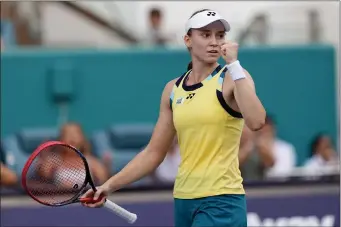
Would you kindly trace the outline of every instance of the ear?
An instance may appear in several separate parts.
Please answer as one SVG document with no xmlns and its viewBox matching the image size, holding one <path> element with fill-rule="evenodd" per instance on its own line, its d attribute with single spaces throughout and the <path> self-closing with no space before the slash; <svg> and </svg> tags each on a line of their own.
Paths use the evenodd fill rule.
<svg viewBox="0 0 341 227">
<path fill-rule="evenodd" d="M 191 37 L 190 36 L 186 34 L 184 37 L 184 42 L 187 48 L 190 48 L 191 46 Z"/>
</svg>

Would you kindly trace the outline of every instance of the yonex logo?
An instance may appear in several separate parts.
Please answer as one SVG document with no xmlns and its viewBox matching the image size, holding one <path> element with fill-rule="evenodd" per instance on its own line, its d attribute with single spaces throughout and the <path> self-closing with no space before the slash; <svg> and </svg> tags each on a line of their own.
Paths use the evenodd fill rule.
<svg viewBox="0 0 341 227">
<path fill-rule="evenodd" d="M 207 16 L 215 16 L 217 14 L 214 12 L 209 12 L 208 11 Z"/>
<path fill-rule="evenodd" d="M 188 99 L 192 99 L 195 95 L 195 93 L 191 93 L 185 98 Z"/>
</svg>

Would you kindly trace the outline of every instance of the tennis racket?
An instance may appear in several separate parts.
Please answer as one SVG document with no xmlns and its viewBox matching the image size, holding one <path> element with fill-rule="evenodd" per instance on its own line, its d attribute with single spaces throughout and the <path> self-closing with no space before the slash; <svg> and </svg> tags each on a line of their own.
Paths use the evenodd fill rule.
<svg viewBox="0 0 341 227">
<path fill-rule="evenodd" d="M 95 201 L 91 198 L 80 198 L 86 192 L 89 185 L 96 192 L 96 188 L 91 177 L 89 166 L 86 159 L 81 152 L 72 146 L 59 141 L 51 141 L 42 144 L 31 154 L 24 167 L 22 173 L 22 185 L 28 195 L 41 204 L 54 207 L 58 207 L 80 202 L 85 203 L 93 203 L 103 199 L 101 198 Z M 124 219 L 129 223 L 133 223 L 137 220 L 137 215 L 128 211 L 111 201 L 107 199 L 105 200 L 104 207 L 113 212 L 120 217 Z M 66 154 L 68 159 L 61 159 Z"/>
</svg>

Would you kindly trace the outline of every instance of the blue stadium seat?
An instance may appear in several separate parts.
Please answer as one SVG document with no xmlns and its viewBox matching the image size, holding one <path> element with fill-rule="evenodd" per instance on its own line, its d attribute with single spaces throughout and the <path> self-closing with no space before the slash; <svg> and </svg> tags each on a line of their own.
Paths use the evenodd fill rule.
<svg viewBox="0 0 341 227">
<path fill-rule="evenodd" d="M 4 159 L 7 167 L 14 171 L 18 176 L 21 176 L 21 173 L 24 166 L 29 156 L 29 154 L 24 152 L 20 146 L 19 145 L 18 141 L 17 136 L 13 135 L 9 136 L 4 139 L 3 139 L 2 143 L 4 151 L 5 157 Z"/>
<path fill-rule="evenodd" d="M 31 153 L 42 143 L 49 140 L 56 140 L 58 131 L 56 129 L 44 128 L 33 128 L 31 129 L 24 129 L 15 135 L 11 135 L 7 137 L 2 141 L 2 145 L 4 150 L 5 156 L 5 161 L 7 166 L 14 171 L 20 176 L 25 163 Z"/>
<path fill-rule="evenodd" d="M 30 154 L 31 153 L 41 144 L 44 142 L 52 140 L 57 140 L 59 131 L 55 128 L 30 128 L 28 129 L 22 129 L 17 135 L 19 145 L 23 151 Z"/>
<path fill-rule="evenodd" d="M 112 145 L 114 149 L 122 150 L 127 149 L 136 149 L 140 150 L 144 148 L 148 143 L 151 137 L 153 131 L 154 125 L 152 124 L 119 124 L 121 125 L 116 125 L 112 126 L 109 130 L 109 138 Z"/>
<path fill-rule="evenodd" d="M 107 132 L 105 131 L 98 131 L 94 132 L 90 140 L 92 150 L 92 154 L 99 158 L 102 158 L 105 152 L 113 152 L 113 148 L 111 145 L 111 143 Z"/>
<path fill-rule="evenodd" d="M 116 173 L 118 172 L 122 169 L 135 157 L 137 153 L 135 152 L 114 152 L 113 158 L 112 169 L 113 172 Z"/>
<path fill-rule="evenodd" d="M 93 135 L 91 139 L 92 149 L 92 153 L 99 158 L 102 159 L 102 158 L 106 152 L 111 152 L 113 155 L 113 161 L 111 169 L 112 174 L 119 172 L 129 161 L 131 161 L 140 150 L 141 149 L 124 149 L 124 151 L 120 150 L 114 149 L 110 140 L 109 134 L 108 131 L 98 131 L 93 134 Z M 150 177 L 146 177 L 128 186 L 127 188 L 132 188 L 151 185 L 154 183 L 153 179 Z"/>
<path fill-rule="evenodd" d="M 112 153 L 113 157 L 112 170 L 111 168 L 112 173 L 115 173 L 119 171 L 137 154 L 139 150 L 125 150 L 125 152 L 121 152 L 120 150 L 114 149 L 111 145 L 111 143 L 107 132 L 104 131 L 94 132 L 92 139 L 91 138 L 92 149 L 92 153 L 101 160 L 107 151 L 108 152 Z"/>
<path fill-rule="evenodd" d="M 149 141 L 153 131 L 154 125 L 150 124 L 122 124 L 113 126 L 108 130 L 98 131 L 93 134 L 92 139 L 93 152 L 97 157 L 102 158 L 106 152 L 113 152 L 113 157 L 112 172 L 116 172 L 120 170 L 147 145 Z"/>
</svg>

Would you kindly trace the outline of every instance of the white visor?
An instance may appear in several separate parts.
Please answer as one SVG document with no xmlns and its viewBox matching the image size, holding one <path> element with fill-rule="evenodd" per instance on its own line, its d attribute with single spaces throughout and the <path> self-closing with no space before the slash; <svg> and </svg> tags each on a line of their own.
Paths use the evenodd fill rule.
<svg viewBox="0 0 341 227">
<path fill-rule="evenodd" d="M 221 21 L 224 26 L 226 32 L 230 31 L 230 26 L 228 22 L 217 12 L 212 10 L 208 10 L 199 13 L 195 15 L 187 21 L 185 29 L 185 31 L 187 34 L 190 29 L 197 29 L 202 28 L 216 21 Z"/>
</svg>

